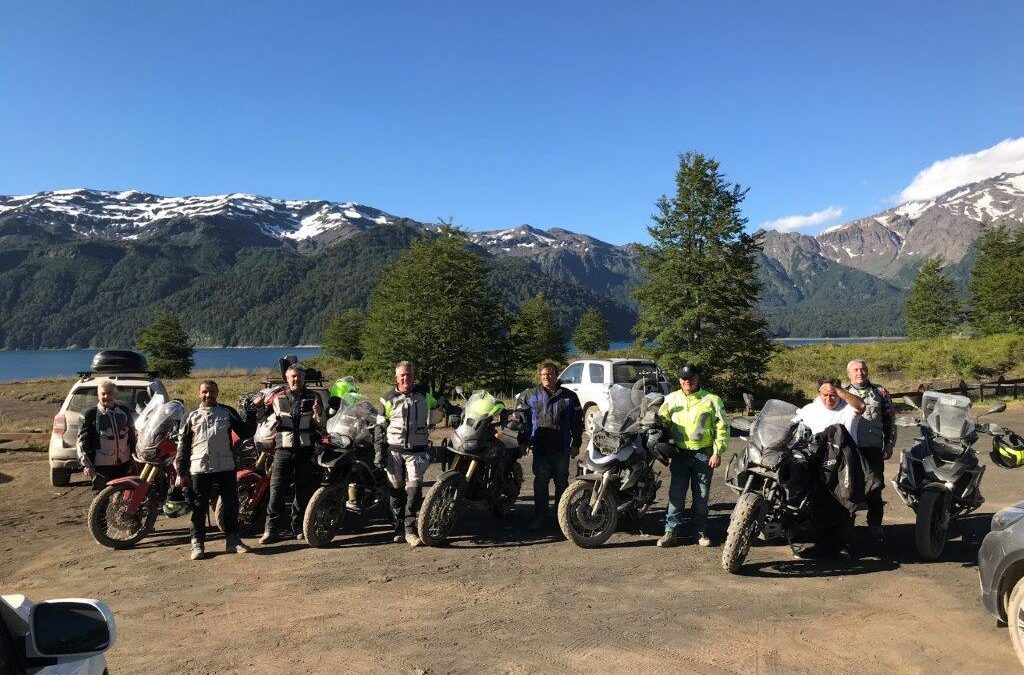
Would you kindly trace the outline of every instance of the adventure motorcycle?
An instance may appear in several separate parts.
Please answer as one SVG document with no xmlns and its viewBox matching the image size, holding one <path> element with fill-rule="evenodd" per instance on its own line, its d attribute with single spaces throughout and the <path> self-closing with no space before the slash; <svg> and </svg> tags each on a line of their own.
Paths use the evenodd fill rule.
<svg viewBox="0 0 1024 675">
<path fill-rule="evenodd" d="M 177 436 L 187 413 L 182 402 L 175 400 L 166 403 L 163 395 L 156 394 L 134 423 L 138 432 L 135 462 L 142 466 L 141 473 L 112 480 L 93 500 L 88 510 L 87 521 L 90 533 L 99 544 L 116 549 L 133 547 L 152 530 L 158 513 L 170 487 L 175 481 L 174 459 L 177 451 Z"/>
<path fill-rule="evenodd" d="M 417 524 L 420 538 L 426 545 L 437 546 L 445 542 L 457 519 L 464 500 L 484 502 L 496 517 L 502 517 L 517 500 L 523 483 L 523 472 L 518 460 L 521 455 L 518 442 L 518 431 L 521 425 L 521 410 L 510 419 L 503 403 L 485 391 L 475 391 L 466 403 L 462 417 L 446 448 L 450 455 L 449 469 L 441 473 L 425 497 L 420 510 Z"/>
<path fill-rule="evenodd" d="M 977 425 L 971 415 L 971 400 L 965 396 L 928 391 L 923 393 L 920 408 L 907 397 L 904 401 L 920 412 L 922 417 L 909 422 L 904 419 L 897 420 L 901 426 L 918 426 L 921 434 L 910 448 L 901 452 L 900 469 L 892 484 L 903 501 L 916 512 L 915 539 L 916 548 L 923 559 L 934 560 L 940 556 L 945 546 L 951 521 L 975 510 L 984 503 L 979 486 L 986 467 L 980 464 L 973 446 L 978 438 L 978 432 L 999 435 L 1007 434 L 1006 430 L 994 424 Z M 999 404 L 978 417 L 1004 411 L 1006 404 Z"/>
<path fill-rule="evenodd" d="M 609 409 L 595 420 L 585 456 L 579 465 L 580 472 L 561 497 L 557 512 L 560 529 L 568 540 L 581 547 L 590 548 L 599 546 L 608 540 L 616 530 L 620 513 L 632 519 L 639 518 L 655 499 L 662 480 L 652 467 L 656 459 L 667 465 L 672 448 L 671 444 L 662 441 L 663 433 L 658 427 L 657 413 L 664 400 L 664 395 L 656 390 L 657 382 L 642 376 L 631 386 L 616 384 L 609 389 Z"/>
<path fill-rule="evenodd" d="M 767 539 L 785 536 L 791 546 L 794 532 L 810 521 L 812 495 L 817 482 L 818 468 L 809 442 L 811 435 L 805 426 L 792 422 L 798 410 L 795 405 L 774 399 L 767 401 L 752 423 L 744 418 L 732 419 L 731 424 L 736 430 L 749 432 L 742 455 L 733 454 L 725 470 L 725 483 L 739 495 L 731 516 L 722 553 L 722 567 L 731 574 L 739 571 L 754 539 L 764 532 Z M 752 402 L 745 396 L 749 408 Z"/>
<path fill-rule="evenodd" d="M 269 492 L 276 441 L 277 420 L 271 411 L 272 399 L 285 393 L 284 386 L 276 386 L 239 398 L 240 408 L 246 416 L 254 415 L 262 417 L 251 440 L 243 441 L 236 446 L 236 486 L 238 497 L 238 531 L 241 536 L 255 536 L 264 530 L 269 499 Z M 226 524 L 222 500 L 217 499 L 214 505 L 214 521 L 219 529 L 224 533 Z M 253 403 L 253 399 L 259 399 L 259 406 Z"/>
<path fill-rule="evenodd" d="M 310 546 L 322 547 L 331 542 L 336 534 L 343 530 L 354 531 L 360 529 L 375 509 L 383 509 L 388 500 L 387 482 L 383 470 L 373 464 L 373 432 L 378 413 L 364 396 L 350 395 L 339 400 L 337 413 L 327 422 L 328 441 L 321 446 L 316 459 L 322 470 L 322 486 L 314 492 L 304 513 L 303 534 Z"/>
</svg>

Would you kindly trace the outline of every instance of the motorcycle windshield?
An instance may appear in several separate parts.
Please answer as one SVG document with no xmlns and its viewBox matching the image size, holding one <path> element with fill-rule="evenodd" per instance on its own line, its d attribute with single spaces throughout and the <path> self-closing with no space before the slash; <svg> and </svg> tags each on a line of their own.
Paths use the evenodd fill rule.
<svg viewBox="0 0 1024 675">
<path fill-rule="evenodd" d="M 478 390 L 472 393 L 466 404 L 465 409 L 464 416 L 471 419 L 475 422 L 484 418 L 489 418 L 501 411 L 504 407 L 503 403 L 495 397 L 486 391 Z"/>
<path fill-rule="evenodd" d="M 975 426 L 970 413 L 971 401 L 965 396 L 928 391 L 922 395 L 922 410 L 927 424 L 933 432 L 948 439 L 958 440 L 968 437 L 974 432 Z"/>
<path fill-rule="evenodd" d="M 643 400 L 643 390 L 630 386 L 615 384 L 608 391 L 609 403 L 608 411 L 599 419 L 597 425 L 601 431 L 611 435 L 617 435 L 629 432 L 636 425 Z"/>
<path fill-rule="evenodd" d="M 328 420 L 326 427 L 328 434 L 334 438 L 344 436 L 349 438 L 353 445 L 366 444 L 371 440 L 372 429 L 376 421 L 377 411 L 366 397 L 349 393 L 339 404 L 339 408 L 335 415 Z"/>
<path fill-rule="evenodd" d="M 164 438 L 172 437 L 187 415 L 184 405 L 179 401 L 173 401 L 167 402 L 163 394 L 156 394 L 139 415 L 135 422 L 135 426 L 138 433 L 138 447 L 143 448 L 151 448 L 157 446 Z"/>
<path fill-rule="evenodd" d="M 794 424 L 793 419 L 799 409 L 795 405 L 781 400 L 772 399 L 766 402 L 751 428 L 750 435 L 751 442 L 762 452 L 784 445 L 788 442 Z"/>
</svg>

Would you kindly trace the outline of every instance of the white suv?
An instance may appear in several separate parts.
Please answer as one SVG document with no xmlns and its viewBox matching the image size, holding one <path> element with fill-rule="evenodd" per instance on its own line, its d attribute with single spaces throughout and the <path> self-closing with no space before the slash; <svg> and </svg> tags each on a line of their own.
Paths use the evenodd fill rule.
<svg viewBox="0 0 1024 675">
<path fill-rule="evenodd" d="M 96 405 L 98 401 L 98 384 L 105 380 L 112 380 L 117 386 L 117 402 L 136 412 L 140 411 L 155 394 L 162 394 L 165 398 L 169 398 L 162 382 L 154 376 L 146 372 L 89 372 L 80 374 L 80 378 L 71 388 L 54 420 L 49 447 L 49 459 L 52 486 L 68 486 L 72 474 L 83 469 L 77 457 L 76 443 L 82 416 L 86 410 Z"/>
<path fill-rule="evenodd" d="M 670 381 L 654 361 L 643 359 L 598 359 L 574 361 L 559 376 L 562 386 L 575 392 L 579 399 L 584 412 L 585 427 L 589 432 L 595 417 L 608 409 L 608 392 L 613 384 L 623 384 L 630 385 L 636 382 L 642 373 L 657 373 L 658 381 L 663 393 L 668 394 L 672 388 Z"/>
</svg>

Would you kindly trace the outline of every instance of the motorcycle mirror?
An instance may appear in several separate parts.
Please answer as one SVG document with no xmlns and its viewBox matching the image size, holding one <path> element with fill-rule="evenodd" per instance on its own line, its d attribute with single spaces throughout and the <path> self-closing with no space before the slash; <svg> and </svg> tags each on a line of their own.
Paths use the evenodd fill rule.
<svg viewBox="0 0 1024 675">
<path fill-rule="evenodd" d="M 1005 403 L 1000 403 L 995 406 L 989 410 L 982 414 L 986 415 L 1003 412 L 1005 411 L 1007 407 Z"/>
<path fill-rule="evenodd" d="M 464 391 L 461 385 L 457 385 L 454 389 L 455 392 L 460 396 L 464 397 Z"/>
<path fill-rule="evenodd" d="M 746 409 L 753 409 L 754 405 L 754 398 L 750 392 L 744 392 L 742 396 Z"/>
<path fill-rule="evenodd" d="M 751 420 L 747 418 L 731 418 L 729 422 L 730 427 L 741 432 L 749 432 L 752 426 Z"/>
<path fill-rule="evenodd" d="M 904 404 L 910 406 L 916 410 L 920 411 L 920 407 L 916 404 L 912 398 L 908 396 L 904 396 L 902 400 Z"/>
</svg>

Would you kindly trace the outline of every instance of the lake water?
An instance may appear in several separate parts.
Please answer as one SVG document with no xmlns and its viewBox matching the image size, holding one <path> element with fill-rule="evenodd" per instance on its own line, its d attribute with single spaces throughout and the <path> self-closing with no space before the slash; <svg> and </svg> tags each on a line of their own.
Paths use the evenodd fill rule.
<svg viewBox="0 0 1024 675">
<path fill-rule="evenodd" d="M 69 349 L 65 350 L 22 350 L 0 351 L 0 382 L 6 381 L 66 376 L 74 376 L 77 372 L 87 370 L 98 349 Z M 259 347 L 254 348 L 211 348 L 197 349 L 194 356 L 195 368 L 200 369 L 236 368 L 251 371 L 260 371 L 276 367 L 278 357 L 294 353 L 300 360 L 319 354 L 319 347 Z M 778 341 L 790 346 L 796 346 L 829 342 L 841 344 L 902 340 L 906 338 L 889 338 L 870 337 L 866 338 L 785 338 Z M 625 349 L 631 346 L 632 342 L 612 342 L 612 349 Z"/>
</svg>

